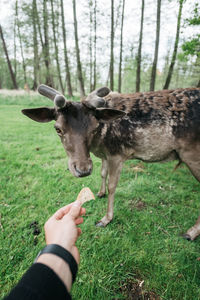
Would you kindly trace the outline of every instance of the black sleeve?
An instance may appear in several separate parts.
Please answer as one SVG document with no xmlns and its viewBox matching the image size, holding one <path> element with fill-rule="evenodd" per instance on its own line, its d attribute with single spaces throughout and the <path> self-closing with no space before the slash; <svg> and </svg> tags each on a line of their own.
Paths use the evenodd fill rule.
<svg viewBox="0 0 200 300">
<path fill-rule="evenodd" d="M 32 265 L 24 275 L 17 285 L 13 288 L 8 296 L 3 299 L 4 300 L 53 300 L 57 299 L 62 300 L 71 300 L 71 297 L 66 288 L 64 284 L 54 271 L 45 265 L 40 263 L 37 263 Z"/>
</svg>

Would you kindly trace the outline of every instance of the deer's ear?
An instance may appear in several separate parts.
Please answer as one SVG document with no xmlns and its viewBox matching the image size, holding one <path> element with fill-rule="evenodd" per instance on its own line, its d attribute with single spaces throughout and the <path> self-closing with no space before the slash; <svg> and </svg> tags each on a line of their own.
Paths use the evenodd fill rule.
<svg viewBox="0 0 200 300">
<path fill-rule="evenodd" d="M 23 109 L 21 112 L 28 117 L 35 121 L 45 123 L 45 122 L 49 122 L 56 119 L 56 115 L 55 110 L 54 108 L 42 107 L 41 108 L 27 109 Z"/>
<path fill-rule="evenodd" d="M 95 115 L 96 119 L 102 122 L 110 122 L 116 119 L 121 118 L 127 114 L 124 111 L 112 109 L 106 108 L 99 108 L 95 110 Z"/>
</svg>

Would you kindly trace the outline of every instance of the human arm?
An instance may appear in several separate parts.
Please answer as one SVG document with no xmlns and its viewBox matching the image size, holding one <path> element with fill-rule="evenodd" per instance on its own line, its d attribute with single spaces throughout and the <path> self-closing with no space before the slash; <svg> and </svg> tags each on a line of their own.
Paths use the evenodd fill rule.
<svg viewBox="0 0 200 300">
<path fill-rule="evenodd" d="M 6 300 L 17 299 L 24 300 L 28 300 L 32 299 L 36 300 L 47 299 L 72 299 L 67 291 L 70 291 L 72 283 L 72 276 L 68 264 L 59 257 L 53 254 L 42 254 L 37 260 L 35 264 L 28 270 L 17 285 L 5 299 Z M 46 245 L 56 244 L 62 247 L 71 253 L 78 264 L 80 259 L 78 250 L 75 244 L 78 237 L 81 233 L 81 229 L 76 226 L 83 222 L 83 218 L 80 216 L 85 213 L 85 209 L 81 207 L 80 202 L 75 202 L 60 209 L 45 223 L 45 229 Z"/>
<path fill-rule="evenodd" d="M 46 222 L 45 227 L 45 236 L 47 245 L 56 244 L 62 247 L 71 253 L 75 259 L 78 264 L 80 260 L 79 252 L 75 244 L 78 237 L 81 233 L 81 229 L 76 226 L 83 222 L 81 215 L 85 214 L 85 209 L 81 207 L 80 201 L 77 201 L 60 209 Z M 70 270 L 69 265 L 64 262 L 63 259 L 53 254 L 42 254 L 37 260 L 38 263 L 42 263 L 46 265 L 52 269 L 60 278 L 64 283 L 68 291 L 70 291 L 72 283 L 72 275 Z"/>
</svg>

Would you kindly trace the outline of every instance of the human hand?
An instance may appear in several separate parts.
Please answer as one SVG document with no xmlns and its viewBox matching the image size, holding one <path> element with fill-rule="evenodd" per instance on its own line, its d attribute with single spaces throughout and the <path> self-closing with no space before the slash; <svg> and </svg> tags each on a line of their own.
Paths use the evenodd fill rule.
<svg viewBox="0 0 200 300">
<path fill-rule="evenodd" d="M 51 217 L 47 221 L 44 226 L 45 232 L 46 244 L 57 244 L 63 247 L 71 253 L 74 257 L 77 263 L 79 263 L 80 259 L 79 253 L 77 248 L 75 244 L 78 237 L 81 233 L 81 229 L 76 226 L 84 222 L 81 216 L 85 214 L 85 208 L 81 208 L 81 201 L 76 201 L 66 206 L 61 208 Z"/>
</svg>

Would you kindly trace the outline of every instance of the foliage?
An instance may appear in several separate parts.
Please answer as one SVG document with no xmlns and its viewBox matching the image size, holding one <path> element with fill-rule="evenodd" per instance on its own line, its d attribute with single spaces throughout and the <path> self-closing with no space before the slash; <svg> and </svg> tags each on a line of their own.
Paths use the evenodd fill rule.
<svg viewBox="0 0 200 300">
<path fill-rule="evenodd" d="M 185 42 L 182 46 L 182 50 L 184 51 L 185 55 L 193 55 L 193 56 L 195 55 L 200 56 L 200 34 L 198 34 L 196 38 L 192 38 L 191 40 Z"/>
<path fill-rule="evenodd" d="M 200 209 L 199 196 L 199 184 L 184 166 L 173 172 L 175 163 L 155 164 L 147 164 L 136 161 L 130 161 L 125 163 L 119 184 L 117 188 L 114 212 L 115 217 L 112 223 L 103 229 L 94 227 L 94 223 L 100 219 L 106 210 L 106 199 L 97 199 L 86 204 L 86 214 L 82 228 L 83 233 L 79 239 L 78 245 L 81 255 L 81 262 L 77 280 L 72 291 L 73 298 L 81 300 L 90 299 L 129 299 L 124 287 L 129 283 L 141 283 L 144 279 L 142 291 L 153 291 L 164 300 L 174 299 L 179 300 L 195 300 L 200 298 L 200 240 L 189 242 L 181 238 L 180 234 L 193 225 Z M 43 224 L 53 212 L 62 206 L 74 200 L 83 186 L 89 186 L 96 194 L 100 185 L 100 160 L 92 156 L 94 164 L 93 174 L 89 177 L 76 179 L 67 170 L 67 159 L 63 148 L 53 128 L 53 123 L 42 124 L 31 121 L 21 114 L 20 110 L 26 107 L 35 106 L 51 106 L 49 100 L 34 96 L 8 97 L 0 95 L 1 140 L 0 157 L 0 214 L 1 218 L 0 235 L 0 279 L 1 283 L 0 298 L 7 293 L 32 263 L 38 252 L 44 245 L 44 237 Z M 42 233 L 38 235 L 34 233 L 33 221 Z"/>
<path fill-rule="evenodd" d="M 199 3 L 195 3 L 195 7 L 193 11 L 193 17 L 191 18 L 186 19 L 186 21 L 187 21 L 189 25 L 200 25 L 200 7 Z"/>
<path fill-rule="evenodd" d="M 182 50 L 184 51 L 185 55 L 200 56 L 200 34 L 198 34 L 194 37 L 190 37 L 188 41 L 184 41 L 186 42 L 182 45 Z M 200 10 L 199 3 L 195 3 L 195 7 L 193 10 L 193 14 L 191 18 L 186 19 L 186 23 L 190 26 L 199 26 L 200 24 Z"/>
</svg>

